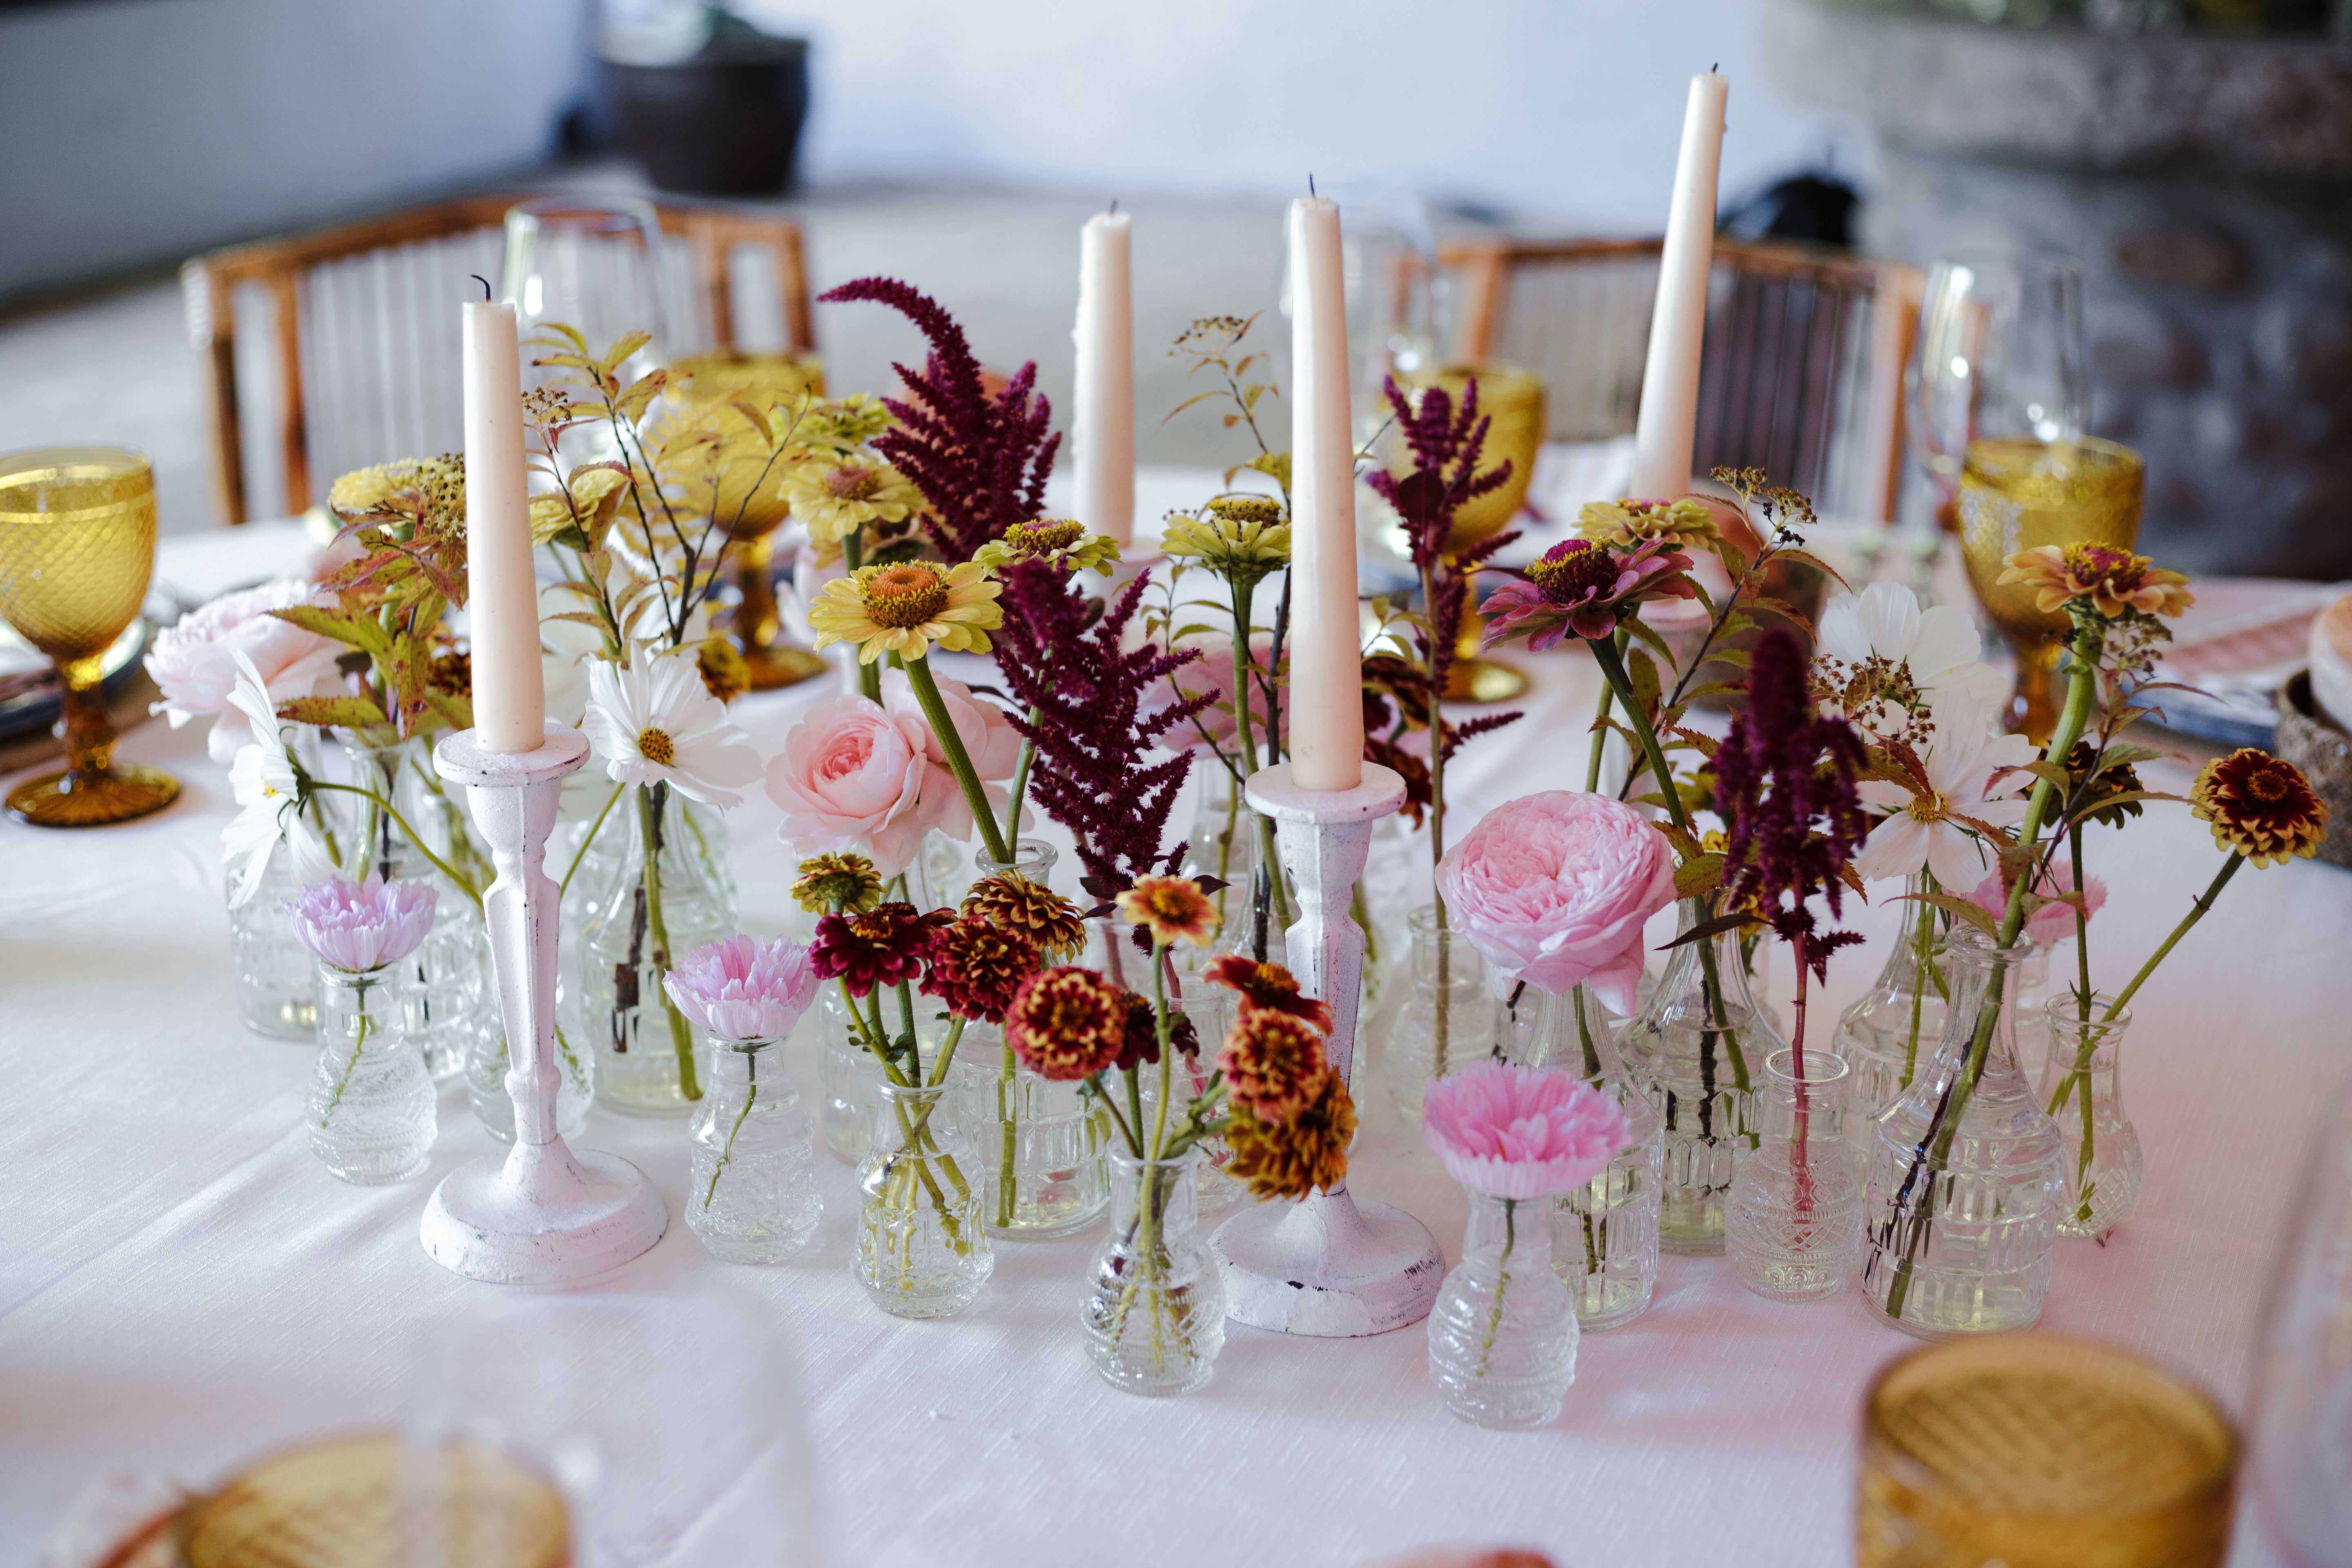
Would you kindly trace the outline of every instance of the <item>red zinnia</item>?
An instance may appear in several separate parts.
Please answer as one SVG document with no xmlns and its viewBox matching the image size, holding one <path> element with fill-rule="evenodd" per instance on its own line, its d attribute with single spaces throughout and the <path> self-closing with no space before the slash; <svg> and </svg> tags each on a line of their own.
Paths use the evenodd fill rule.
<svg viewBox="0 0 2352 1568">
<path fill-rule="evenodd" d="M 1062 1081 L 1080 1080 L 1113 1066 L 1125 1047 L 1128 1031 L 1128 993 L 1091 971 L 1066 965 L 1036 973 L 1022 984 L 1003 1017 L 1006 1038 L 1023 1063 L 1044 1078 Z"/>
<path fill-rule="evenodd" d="M 1284 966 L 1253 961 L 1235 953 L 1215 958 L 1203 971 L 1203 978 L 1240 993 L 1244 999 L 1244 1010 L 1253 1007 L 1294 1016 L 1319 1033 L 1329 1033 L 1333 1018 L 1328 1004 L 1302 995 L 1297 978 Z"/>
<path fill-rule="evenodd" d="M 1245 1005 L 1226 1038 L 1221 1059 L 1233 1102 L 1249 1108 L 1261 1121 L 1274 1122 L 1286 1121 L 1321 1091 L 1330 1073 L 1322 1034 L 1296 1015 Z"/>
<path fill-rule="evenodd" d="M 820 978 L 842 980 L 852 995 L 863 997 L 878 985 L 894 985 L 920 979 L 939 927 L 953 920 L 946 910 L 920 913 L 911 904 L 893 901 L 862 913 L 827 915 L 820 920 L 809 951 L 811 960 Z"/>
<path fill-rule="evenodd" d="M 1000 1024 L 1017 990 L 1037 966 L 1038 953 L 1030 944 L 981 920 L 967 917 L 953 921 L 940 930 L 932 945 L 929 970 L 920 988 L 925 994 L 939 997 L 958 1016 Z"/>
</svg>

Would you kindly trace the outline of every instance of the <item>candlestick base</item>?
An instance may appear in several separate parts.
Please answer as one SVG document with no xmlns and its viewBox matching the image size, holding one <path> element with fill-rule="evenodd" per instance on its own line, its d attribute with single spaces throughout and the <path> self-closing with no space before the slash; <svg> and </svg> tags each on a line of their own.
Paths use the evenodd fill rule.
<svg viewBox="0 0 2352 1568">
<path fill-rule="evenodd" d="M 574 1152 L 560 1141 L 543 1145 L 518 1144 L 504 1156 L 484 1155 L 459 1166 L 436 1188 L 420 1224 L 420 1238 L 428 1256 L 455 1272 L 488 1282 L 541 1286 L 575 1283 L 609 1272 L 650 1249 L 667 1231 L 667 1210 L 658 1194 L 636 1166 L 615 1155 L 593 1152 Z"/>
</svg>

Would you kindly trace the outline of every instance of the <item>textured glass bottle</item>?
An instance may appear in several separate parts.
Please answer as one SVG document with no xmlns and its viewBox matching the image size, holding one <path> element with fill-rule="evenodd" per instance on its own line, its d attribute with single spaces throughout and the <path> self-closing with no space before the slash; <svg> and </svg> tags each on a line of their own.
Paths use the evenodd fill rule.
<svg viewBox="0 0 2352 1568">
<path fill-rule="evenodd" d="M 1542 1426 L 1556 1419 L 1574 1377 L 1579 1328 L 1567 1287 L 1554 1271 L 1549 1199 L 1507 1200 L 1471 1191 L 1461 1262 L 1444 1280 L 1427 1322 L 1429 1373 L 1452 1413 L 1480 1426 L 1507 1429 Z"/>
<path fill-rule="evenodd" d="M 1559 1067 L 1615 1100 L 1628 1118 L 1628 1138 L 1608 1165 L 1587 1183 L 1552 1198 L 1553 1268 L 1566 1285 L 1582 1331 L 1598 1331 L 1629 1323 L 1645 1310 L 1653 1297 L 1659 1266 L 1660 1192 L 1664 1151 L 1662 1119 L 1648 1099 L 1625 1078 L 1614 1048 L 1612 1022 L 1598 1001 L 1580 985 L 1563 997 L 1528 988 L 1506 1013 L 1506 1058 L 1521 1065 Z"/>
<path fill-rule="evenodd" d="M 1664 1155 L 1661 1205 L 1661 1248 L 1671 1255 L 1714 1255 L 1722 1251 L 1726 1201 L 1739 1162 L 1755 1147 L 1759 1135 L 1752 1074 L 1786 1042 L 1755 1007 L 1738 953 L 1736 932 L 1675 948 L 1655 992 L 1616 1041 L 1628 1077 L 1647 1095 L 1664 1122 Z M 1692 904 L 1684 903 L 1679 924 L 1685 932 L 1693 928 Z"/>
<path fill-rule="evenodd" d="M 1384 1061 L 1389 1093 L 1401 1110 L 1418 1118 L 1428 1083 L 1463 1066 L 1496 1056 L 1500 1049 L 1500 1018 L 1484 957 L 1459 933 L 1444 928 L 1434 905 L 1416 909 L 1410 918 L 1410 988 L 1387 1034 Z"/>
<path fill-rule="evenodd" d="M 316 999 L 315 959 L 300 942 L 284 906 L 301 891 L 291 871 L 291 853 L 282 840 L 270 849 L 268 861 L 256 892 L 245 903 L 229 909 L 236 990 L 240 1013 L 249 1028 L 272 1038 L 308 1042 L 315 1039 Z"/>
<path fill-rule="evenodd" d="M 422 881 L 436 889 L 436 920 L 425 942 L 404 962 L 415 980 L 408 991 L 411 1041 L 421 1048 L 436 1082 L 463 1073 L 485 1026 L 498 1014 L 495 993 L 486 987 L 486 930 L 478 902 L 434 865 L 432 857 L 471 879 L 477 889 L 488 887 L 496 871 L 471 839 L 464 809 L 446 791 L 432 766 L 429 738 L 418 737 L 386 747 L 346 746 L 355 782 L 392 804 L 397 818 L 373 801 L 345 795 L 355 827 L 368 849 L 361 870 L 386 878 Z M 411 831 L 420 838 L 430 858 L 408 838 Z"/>
<path fill-rule="evenodd" d="M 414 984 L 405 963 L 358 973 L 316 965 L 316 1018 L 320 1050 L 305 1106 L 311 1150 L 335 1176 L 356 1185 L 384 1185 L 417 1175 L 425 1169 L 436 1135 L 436 1097 L 422 1055 L 407 1030 Z"/>
<path fill-rule="evenodd" d="M 1093 1262 L 1092 1287 L 1081 1316 L 1090 1354 L 1104 1380 L 1125 1392 L 1150 1395 L 1183 1394 L 1206 1384 L 1224 1340 L 1225 1300 L 1221 1276 L 1199 1226 L 1194 1186 L 1199 1153 L 1191 1150 L 1171 1160 L 1144 1160 L 1115 1148 L 1106 1161 L 1114 1209 L 1108 1237 Z"/>
<path fill-rule="evenodd" d="M 859 1041 L 849 1026 L 849 1005 L 836 982 L 825 982 L 818 993 L 818 1007 L 822 1030 L 818 1068 L 821 1094 L 817 1118 L 825 1145 L 835 1157 L 854 1166 L 862 1162 L 871 1139 L 882 1074 L 872 1051 Z"/>
<path fill-rule="evenodd" d="M 685 1217 L 710 1255 L 733 1263 L 763 1264 L 782 1261 L 807 1250 L 817 1236 L 824 1210 L 814 1175 L 814 1121 L 789 1079 L 777 1039 L 714 1040 L 707 1090 L 690 1122 L 691 1165 Z"/>
<path fill-rule="evenodd" d="M 2043 1012 L 2051 1047 L 2041 1082 L 2040 1100 L 2058 1126 L 2062 1140 L 2063 1202 L 2056 1228 L 2062 1237 L 2102 1237 L 2126 1217 L 2134 1206 L 2142 1178 L 2143 1156 L 2138 1136 L 2122 1103 L 2117 1057 L 2132 1016 L 2126 1007 L 2111 1022 L 2105 1017 L 2113 998 L 2095 994 L 2085 1021 L 2079 1001 L 2071 994 L 2048 1000 Z"/>
<path fill-rule="evenodd" d="M 1827 1298 L 1843 1290 L 1854 1268 L 1863 1216 L 1860 1175 L 1843 1137 L 1844 1063 L 1831 1050 L 1807 1049 L 1800 1076 L 1796 1051 L 1778 1050 L 1764 1063 L 1765 1085 L 1759 1097 L 1760 1142 L 1741 1164 L 1732 1184 L 1726 1221 L 1726 1250 L 1747 1289 L 1773 1300 L 1803 1301 Z"/>
<path fill-rule="evenodd" d="M 872 1300 L 886 1311 L 905 1318 L 929 1319 L 951 1316 L 971 1304 L 992 1270 L 993 1259 L 982 1215 L 982 1183 L 977 1173 L 974 1144 L 951 1089 L 944 1086 L 904 1087 L 886 1081 L 878 1085 L 875 1129 L 859 1172 L 860 1205 L 855 1271 Z"/>
<path fill-rule="evenodd" d="M 1201 971 L 1219 950 L 1179 949 L 1168 954 L 1170 1005 L 1192 1023 L 1200 1050 L 1192 1058 L 1179 1053 L 1171 1068 L 1171 1118 L 1180 1116 L 1207 1088 L 1216 1070 L 1216 1058 L 1237 1009 L 1235 993 L 1201 978 Z M 1130 942 L 1132 928 L 1112 919 L 1088 921 L 1088 944 L 1076 963 L 1141 994 L 1150 994 L 1149 962 Z M 1243 1200 L 1246 1189 L 1224 1173 L 1232 1159 L 1231 1149 L 1222 1136 L 1210 1136 L 1195 1146 L 1201 1159 L 1194 1174 L 1195 1205 L 1202 1217 L 1219 1215 Z M 1139 1085 L 1147 1116 L 1155 1116 L 1160 1093 L 1157 1070 L 1142 1073 Z M 1269 949 L 1271 962 L 1282 962 L 1278 947 Z M 1236 889 L 1234 909 L 1244 908 Z M 1220 930 L 1220 943 L 1231 931 Z"/>
<path fill-rule="evenodd" d="M 733 902 L 720 865 L 725 848 L 666 785 L 628 786 L 613 814 L 625 836 L 625 848 L 610 862 L 612 876 L 581 933 L 577 993 L 567 1025 L 575 1045 L 593 1041 L 596 1102 L 627 1115 L 684 1115 L 701 1096 L 701 1059 L 708 1048 L 661 988 L 669 963 L 738 929 Z"/>
<path fill-rule="evenodd" d="M 2026 1083 L 2013 1056 L 2018 971 L 2032 953 L 2026 943 L 2000 951 L 1980 931 L 1960 925 L 1950 933 L 1952 1003 L 1934 1059 L 1876 1123 L 1867 1169 L 1863 1282 L 1874 1307 L 1906 1331 L 1929 1339 L 2027 1328 L 2038 1321 L 2049 1286 L 2055 1225 L 2063 1201 L 2060 1133 Z M 1980 1068 L 1969 1073 L 1982 1040 Z"/>
<path fill-rule="evenodd" d="M 1922 1062 L 1931 1056 L 1943 1031 L 1948 964 L 1943 956 L 1940 910 L 1919 897 L 1929 889 L 1925 871 L 1914 874 L 1905 885 L 1909 900 L 1897 904 L 1905 917 L 1895 942 L 1873 986 L 1841 1014 L 1831 1045 L 1849 1068 L 1843 1085 L 1846 1113 L 1853 1122 L 1852 1136 L 1864 1146 L 1864 1123 L 1885 1109 L 1910 1084 Z"/>
</svg>

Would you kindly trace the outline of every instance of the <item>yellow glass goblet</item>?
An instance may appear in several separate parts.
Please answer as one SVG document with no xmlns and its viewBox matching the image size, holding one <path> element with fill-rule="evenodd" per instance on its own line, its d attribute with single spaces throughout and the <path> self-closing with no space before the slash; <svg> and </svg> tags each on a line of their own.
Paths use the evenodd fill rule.
<svg viewBox="0 0 2352 1568">
<path fill-rule="evenodd" d="M 1507 459 L 1512 466 L 1508 479 L 1498 488 L 1465 504 L 1456 513 L 1447 543 L 1449 554 L 1474 547 L 1506 529 L 1524 506 L 1535 464 L 1548 431 L 1546 391 L 1541 378 L 1532 372 L 1497 360 L 1444 365 L 1415 384 L 1442 387 L 1458 407 L 1471 382 L 1476 382 L 1479 414 L 1490 422 L 1480 461 L 1482 473 Z M 1465 611 L 1446 692 L 1447 700 L 1493 704 L 1514 700 L 1527 691 L 1529 678 L 1515 666 L 1481 655 L 1483 622 L 1476 611 L 1474 605 Z"/>
<path fill-rule="evenodd" d="M 26 450 L 0 458 L 0 617 L 56 664 L 61 676 L 66 767 L 18 784 L 6 797 L 7 812 L 17 820 L 44 827 L 83 827 L 121 822 L 157 811 L 177 798 L 179 782 L 153 767 L 110 764 L 114 739 L 101 687 L 101 656 L 135 617 L 151 582 L 156 545 L 156 513 L 151 461 L 139 454 L 104 447 L 62 447 Z"/>
<path fill-rule="evenodd" d="M 2057 673 L 2071 623 L 2063 611 L 2040 612 L 2033 588 L 1998 583 L 2011 555 L 2037 546 L 2086 543 L 2129 549 L 2136 543 L 2141 518 L 2145 470 L 2137 453 L 2099 437 L 2054 443 L 2014 438 L 1974 440 L 1968 445 L 1956 501 L 1965 570 L 1981 607 L 2016 652 L 2016 683 L 2005 714 L 2005 726 L 2040 743 L 2048 741 L 2063 705 Z"/>
</svg>

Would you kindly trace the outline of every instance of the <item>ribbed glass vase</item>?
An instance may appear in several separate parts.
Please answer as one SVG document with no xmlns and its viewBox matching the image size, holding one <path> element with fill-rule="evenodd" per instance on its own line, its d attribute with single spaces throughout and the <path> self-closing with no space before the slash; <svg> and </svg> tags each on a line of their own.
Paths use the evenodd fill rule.
<svg viewBox="0 0 2352 1568">
<path fill-rule="evenodd" d="M 2051 1046 L 2038 1096 L 2054 1121 L 2062 1136 L 2063 1202 L 2056 1228 L 2062 1237 L 2100 1237 L 2127 1217 L 2135 1205 L 2142 1176 L 2143 1156 L 2139 1137 L 2123 1104 L 2118 1058 L 2132 1016 L 2127 1006 L 2109 1020 L 2110 996 L 2093 994 L 2087 1009 L 2072 994 L 2047 1000 L 2043 1016 Z"/>
<path fill-rule="evenodd" d="M 1765 1088 L 1759 1097 L 1762 1138 L 1733 1180 L 1726 1224 L 1726 1252 L 1745 1288 L 1769 1300 L 1801 1302 L 1824 1299 L 1843 1290 L 1854 1268 L 1863 1215 L 1859 1173 L 1843 1139 L 1845 1064 L 1831 1050 L 1815 1048 L 1799 1055 L 1794 1049 L 1775 1052 L 1764 1064 Z"/>
<path fill-rule="evenodd" d="M 860 1201 L 855 1273 L 875 1304 L 892 1315 L 914 1319 L 942 1319 L 971 1306 L 992 1271 L 993 1258 L 982 1215 L 985 1184 L 977 1172 L 977 1148 L 954 1091 L 946 1086 L 904 1086 L 886 1081 L 879 1086 L 875 1130 L 858 1173 Z"/>
<path fill-rule="evenodd" d="M 1558 1418 L 1575 1373 L 1579 1327 L 1567 1288 L 1555 1272 L 1549 1199 L 1502 1199 L 1471 1191 L 1461 1261 L 1444 1280 L 1427 1323 L 1429 1373 L 1451 1413 L 1479 1426 L 1507 1429 L 1542 1426 Z"/>
<path fill-rule="evenodd" d="M 1840 1015 L 1831 1047 L 1849 1066 L 1843 1083 L 1845 1109 L 1860 1138 L 1862 1127 L 1907 1089 L 1923 1061 L 1932 1055 L 1942 1032 L 1948 983 L 1948 963 L 1942 952 L 1942 913 L 1922 897 L 1933 889 L 1928 872 L 1915 873 L 1906 884 L 1906 901 L 1897 903 L 1904 921 L 1881 970 L 1870 988 Z"/>
<path fill-rule="evenodd" d="M 311 1151 L 338 1179 L 358 1185 L 383 1185 L 414 1177 L 425 1170 L 437 1131 L 436 1095 L 422 1056 L 408 1032 L 414 981 L 404 963 L 357 973 L 320 964 L 316 968 L 319 1053 L 305 1105 Z"/>
<path fill-rule="evenodd" d="M 824 1209 L 814 1174 L 814 1122 L 790 1079 L 779 1039 L 714 1040 L 709 1085 L 689 1124 L 691 1156 L 685 1218 L 708 1252 L 725 1261 L 747 1264 L 777 1263 L 807 1251 L 817 1237 Z"/>
<path fill-rule="evenodd" d="M 1224 1340 L 1225 1304 L 1222 1278 L 1199 1224 L 1192 1181 L 1200 1160 L 1196 1150 L 1168 1160 L 1139 1159 L 1117 1147 L 1107 1157 L 1113 1214 L 1108 1237 L 1096 1258 L 1081 1321 L 1091 1356 L 1103 1379 L 1122 1391 L 1145 1395 L 1180 1394 L 1207 1384 Z"/>
</svg>

